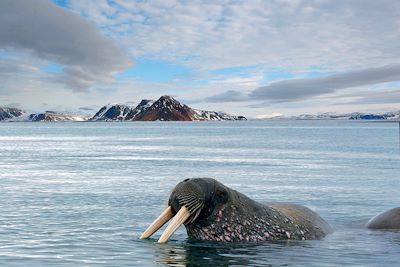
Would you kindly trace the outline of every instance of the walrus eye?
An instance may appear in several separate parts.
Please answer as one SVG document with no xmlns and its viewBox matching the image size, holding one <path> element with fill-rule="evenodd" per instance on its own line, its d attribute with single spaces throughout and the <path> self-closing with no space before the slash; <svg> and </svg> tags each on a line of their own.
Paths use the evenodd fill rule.
<svg viewBox="0 0 400 267">
<path fill-rule="evenodd" d="M 221 189 L 217 189 L 216 193 L 218 197 L 222 198 L 223 197 L 225 196 L 225 192 L 220 190 Z"/>
<path fill-rule="evenodd" d="M 216 195 L 220 202 L 225 203 L 227 200 L 227 192 L 225 190 L 217 189 L 216 191 Z"/>
</svg>

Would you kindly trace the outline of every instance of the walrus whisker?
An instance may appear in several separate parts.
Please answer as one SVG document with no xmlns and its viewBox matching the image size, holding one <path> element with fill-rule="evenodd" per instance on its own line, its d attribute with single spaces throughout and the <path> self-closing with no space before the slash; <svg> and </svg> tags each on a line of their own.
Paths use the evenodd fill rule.
<svg viewBox="0 0 400 267">
<path fill-rule="evenodd" d="M 197 201 L 198 200 L 194 197 L 193 196 L 189 197 L 182 197 L 178 196 L 177 199 L 178 197 L 178 202 L 181 203 L 188 203 Z"/>
<path fill-rule="evenodd" d="M 181 225 L 189 218 L 191 214 L 185 206 L 182 206 L 180 210 L 178 212 L 170 222 L 169 224 L 162 234 L 158 241 L 158 243 L 164 243 L 168 241 L 169 239 L 173 234 L 179 227 Z"/>
<path fill-rule="evenodd" d="M 197 197 L 190 194 L 188 195 L 184 195 L 178 194 L 176 197 L 180 206 L 185 206 L 191 214 L 195 214 L 196 215 L 192 217 L 189 222 L 193 222 L 198 216 L 200 214 L 200 210 L 202 209 L 204 205 L 204 201 L 203 201 Z"/>
<path fill-rule="evenodd" d="M 144 231 L 140 238 L 140 239 L 144 239 L 149 237 L 152 235 L 159 229 L 167 222 L 173 217 L 173 214 L 171 206 L 168 206 L 153 223 Z"/>
<path fill-rule="evenodd" d="M 182 200 L 184 201 L 179 200 L 179 203 L 182 204 L 192 205 L 197 202 L 195 199 L 190 199 L 188 200 Z"/>
<path fill-rule="evenodd" d="M 200 213 L 201 209 L 203 208 L 204 204 L 203 202 L 195 202 L 197 203 L 192 203 L 183 205 L 181 206 L 185 206 L 188 210 L 190 214 L 194 214 L 194 216 L 192 216 L 188 222 L 192 222 L 197 218 Z"/>
<path fill-rule="evenodd" d="M 192 213 L 197 212 L 192 217 L 189 222 L 190 223 L 191 223 L 196 220 L 196 219 L 199 215 L 201 211 L 204 206 L 204 203 L 198 203 L 198 205 L 193 208 L 193 212 L 190 213 L 194 214 Z"/>
<path fill-rule="evenodd" d="M 189 209 L 188 210 L 192 212 L 195 208 L 197 206 L 201 204 L 198 202 L 192 201 L 194 202 L 184 203 L 186 204 L 181 206 L 185 206 Z"/>
</svg>

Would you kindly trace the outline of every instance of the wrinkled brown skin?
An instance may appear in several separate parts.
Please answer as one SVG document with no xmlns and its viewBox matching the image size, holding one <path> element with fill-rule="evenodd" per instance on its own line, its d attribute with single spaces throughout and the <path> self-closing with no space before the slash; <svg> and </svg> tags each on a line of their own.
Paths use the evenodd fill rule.
<svg viewBox="0 0 400 267">
<path fill-rule="evenodd" d="M 326 222 L 317 214 L 311 210 L 301 205 L 286 203 L 272 203 L 264 205 L 253 200 L 241 193 L 226 186 L 211 178 L 196 178 L 180 182 L 199 182 L 208 184 L 205 194 L 207 199 L 206 204 L 198 218 L 192 222 L 186 223 L 185 226 L 190 239 L 212 241 L 239 242 L 250 241 L 254 242 L 272 240 L 295 240 L 318 239 L 322 238 L 332 231 L 330 225 Z M 175 190 L 179 190 L 179 183 L 172 193 L 169 201 L 175 213 L 181 208 L 174 201 Z"/>
<path fill-rule="evenodd" d="M 395 229 L 400 229 L 400 207 L 397 207 L 384 212 L 379 214 L 371 219 L 366 225 L 367 228 L 372 229 L 378 230 L 379 229 L 388 229 L 386 230 Z"/>
</svg>

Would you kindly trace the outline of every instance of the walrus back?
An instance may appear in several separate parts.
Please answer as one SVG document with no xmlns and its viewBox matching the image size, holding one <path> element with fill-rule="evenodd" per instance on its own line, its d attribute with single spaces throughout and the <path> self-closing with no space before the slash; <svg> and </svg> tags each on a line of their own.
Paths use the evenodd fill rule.
<svg viewBox="0 0 400 267">
<path fill-rule="evenodd" d="M 334 231 L 333 230 L 330 225 L 315 212 L 308 208 L 304 206 L 296 204 L 290 203 L 268 203 L 266 205 L 278 211 L 284 215 L 288 217 L 293 221 L 297 223 L 297 224 L 306 225 L 311 229 L 313 229 L 318 238 L 321 238 L 330 233 Z"/>
<path fill-rule="evenodd" d="M 372 229 L 400 229 L 400 207 L 397 207 L 384 212 L 377 215 L 370 220 L 367 224 L 367 228 Z"/>
</svg>

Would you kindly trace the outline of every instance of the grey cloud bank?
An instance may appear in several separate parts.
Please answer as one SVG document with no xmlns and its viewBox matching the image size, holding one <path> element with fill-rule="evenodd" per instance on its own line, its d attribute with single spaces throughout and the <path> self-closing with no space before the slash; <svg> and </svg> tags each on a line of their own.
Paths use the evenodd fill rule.
<svg viewBox="0 0 400 267">
<path fill-rule="evenodd" d="M 308 99 L 318 96 L 336 92 L 336 91 L 352 87 L 363 86 L 368 86 L 382 83 L 400 81 L 400 64 L 352 71 L 320 77 L 284 80 L 272 83 L 266 86 L 260 87 L 254 90 L 247 95 L 233 90 L 229 90 L 223 93 L 206 98 L 205 101 L 212 102 L 225 102 L 238 101 L 259 100 L 271 102 L 290 102 Z"/>
<path fill-rule="evenodd" d="M 400 81 L 400 65 L 393 65 L 376 68 L 372 68 L 354 71 L 315 78 L 295 79 L 276 82 L 267 86 L 261 87 L 251 92 L 249 96 L 254 99 L 265 99 L 277 102 L 284 102 L 301 100 L 307 98 L 335 92 L 335 91 L 351 87 L 372 85 L 380 83 L 396 81 Z"/>
<path fill-rule="evenodd" d="M 350 102 L 348 103 L 354 105 L 373 104 L 378 104 L 382 103 L 398 105 L 400 102 L 400 90 L 393 90 L 391 91 L 387 91 L 379 92 L 375 94 L 368 96 L 363 96 L 356 100 Z"/>
<path fill-rule="evenodd" d="M 247 100 L 249 100 L 249 97 L 246 95 L 238 91 L 233 90 L 229 90 L 220 94 L 217 94 L 213 96 L 205 98 L 205 101 L 208 102 L 217 102 L 215 103 L 222 102 L 239 102 Z"/>
<path fill-rule="evenodd" d="M 97 27 L 76 14 L 67 11 L 47 1 L 42 0 L 34 1 L 12 0 L 1 0 L 0 5 L 0 49 L 12 51 L 25 51 L 43 59 L 62 65 L 64 69 L 62 73 L 57 75 L 54 80 L 65 84 L 70 88 L 77 91 L 84 91 L 98 82 L 106 82 L 111 80 L 114 73 L 129 66 L 129 62 L 125 60 L 120 48 L 115 45 L 101 34 Z"/>
</svg>

